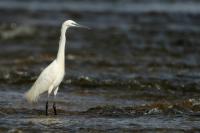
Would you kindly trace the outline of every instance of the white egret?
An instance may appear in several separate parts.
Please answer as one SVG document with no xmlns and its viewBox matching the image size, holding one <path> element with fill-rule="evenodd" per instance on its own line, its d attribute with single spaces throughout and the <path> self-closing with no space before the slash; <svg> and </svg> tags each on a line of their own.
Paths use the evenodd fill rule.
<svg viewBox="0 0 200 133">
<path fill-rule="evenodd" d="M 33 85 L 29 91 L 25 93 L 25 96 L 26 98 L 30 103 L 37 102 L 39 95 L 47 91 L 48 91 L 48 99 L 50 95 L 53 90 L 54 95 L 54 99 L 56 95 L 59 88 L 59 86 L 62 81 L 64 77 L 65 71 L 65 48 L 66 38 L 65 34 L 67 29 L 70 27 L 82 27 L 84 28 L 85 26 L 80 25 L 75 22 L 71 20 L 66 20 L 62 25 L 61 30 L 61 34 L 59 43 L 59 47 L 57 55 L 57 58 L 48 66 L 42 71 L 38 78 Z M 54 100 L 53 102 L 53 106 L 54 114 L 57 115 L 56 108 L 56 104 Z M 48 100 L 47 98 L 46 105 L 46 115 L 48 115 Z"/>
</svg>

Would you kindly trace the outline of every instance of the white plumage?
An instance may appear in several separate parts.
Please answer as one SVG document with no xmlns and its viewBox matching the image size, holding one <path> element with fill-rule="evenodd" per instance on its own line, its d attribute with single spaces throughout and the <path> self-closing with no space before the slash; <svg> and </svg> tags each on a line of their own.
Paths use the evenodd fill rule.
<svg viewBox="0 0 200 133">
<path fill-rule="evenodd" d="M 58 87 L 62 80 L 64 76 L 64 67 L 59 66 L 59 65 L 57 61 L 58 60 L 54 60 L 48 67 L 44 69 L 40 75 L 31 88 L 25 95 L 28 101 L 31 102 L 36 102 L 38 99 L 39 95 L 47 91 L 48 91 L 48 94 L 51 94 L 52 90 L 54 90 Z"/>
<path fill-rule="evenodd" d="M 38 78 L 33 85 L 29 91 L 25 93 L 25 95 L 26 99 L 30 102 L 36 102 L 41 94 L 47 91 L 48 91 L 48 96 L 50 95 L 53 90 L 54 92 L 54 96 L 56 95 L 60 84 L 62 81 L 64 77 L 65 69 L 65 45 L 66 39 L 65 35 L 66 31 L 69 27 L 84 27 L 71 20 L 67 20 L 69 21 L 66 21 L 62 24 L 60 41 L 59 44 L 59 48 L 58 52 L 57 57 L 53 62 L 42 71 Z"/>
</svg>

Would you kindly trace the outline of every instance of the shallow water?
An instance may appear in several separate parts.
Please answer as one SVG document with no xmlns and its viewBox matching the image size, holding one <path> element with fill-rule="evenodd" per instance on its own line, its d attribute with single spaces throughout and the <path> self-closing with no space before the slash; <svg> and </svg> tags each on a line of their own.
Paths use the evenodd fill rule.
<svg viewBox="0 0 200 133">
<path fill-rule="evenodd" d="M 199 132 L 200 118 L 200 101 L 199 97 L 200 93 L 200 42 L 199 38 L 200 34 L 200 18 L 199 2 L 194 0 L 189 2 L 184 0 L 166 1 L 153 0 L 131 1 L 114 0 L 104 1 L 97 0 L 93 1 L 89 0 L 83 3 L 82 1 L 66 1 L 62 0 L 58 1 L 51 0 L 39 1 L 28 0 L 30 1 L 0 0 L 0 7 L 0 106 L 0 132 L 80 132 L 84 133 L 91 132 L 151 132 L 175 132 L 179 133 L 190 132 Z M 66 63 L 66 76 L 61 86 L 56 100 L 58 109 L 58 116 L 53 115 L 52 109 L 48 110 L 50 114 L 47 118 L 44 111 L 45 107 L 46 95 L 42 96 L 37 104 L 29 105 L 23 97 L 24 92 L 29 89 L 43 68 L 49 64 L 55 57 L 57 52 L 60 32 L 60 25 L 64 19 L 73 19 L 80 23 L 91 27 L 91 30 L 77 29 L 70 29 L 67 34 Z"/>
</svg>

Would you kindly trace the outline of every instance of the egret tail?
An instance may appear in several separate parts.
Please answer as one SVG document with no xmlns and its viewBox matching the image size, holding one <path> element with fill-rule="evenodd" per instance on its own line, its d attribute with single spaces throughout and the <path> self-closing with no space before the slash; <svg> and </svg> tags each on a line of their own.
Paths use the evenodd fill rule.
<svg viewBox="0 0 200 133">
<path fill-rule="evenodd" d="M 33 103 L 37 101 L 39 96 L 39 95 L 35 90 L 34 92 L 34 88 L 31 88 L 30 90 L 25 93 L 25 98 L 26 98 L 28 102 Z"/>
<path fill-rule="evenodd" d="M 38 99 L 41 94 L 47 91 L 49 87 L 47 87 L 43 82 L 43 84 L 38 81 L 42 81 L 41 80 L 37 80 L 31 88 L 30 90 L 25 93 L 25 97 L 28 101 L 28 102 L 32 103 L 37 102 Z"/>
<path fill-rule="evenodd" d="M 48 90 L 48 88 L 52 89 L 52 87 L 46 87 L 45 84 L 40 85 L 38 82 L 38 79 L 33 86 L 32 86 L 30 90 L 25 93 L 25 97 L 28 101 L 28 102 L 32 103 L 37 102 L 38 99 L 40 95 Z"/>
<path fill-rule="evenodd" d="M 32 103 L 37 102 L 40 95 L 48 90 L 49 89 L 42 89 L 35 84 L 31 87 L 31 89 L 25 93 L 25 98 L 26 98 L 28 102 Z"/>
</svg>

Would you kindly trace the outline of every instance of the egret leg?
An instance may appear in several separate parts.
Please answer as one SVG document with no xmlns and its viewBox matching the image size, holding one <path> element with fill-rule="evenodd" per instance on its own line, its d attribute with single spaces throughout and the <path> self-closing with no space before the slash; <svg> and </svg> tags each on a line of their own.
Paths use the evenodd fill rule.
<svg viewBox="0 0 200 133">
<path fill-rule="evenodd" d="M 54 115 L 57 115 L 56 104 L 54 101 L 53 104 Z"/>
<path fill-rule="evenodd" d="M 53 86 L 51 86 L 48 91 L 48 97 L 46 103 L 46 116 L 48 116 L 48 105 L 49 97 L 53 89 Z"/>
<path fill-rule="evenodd" d="M 53 105 L 54 115 L 57 115 L 56 104 L 55 100 L 58 89 L 58 86 L 54 91 L 54 98 Z"/>
<path fill-rule="evenodd" d="M 48 99 L 46 102 L 46 116 L 48 116 Z"/>
</svg>

